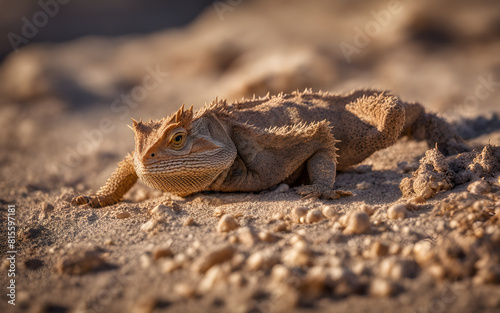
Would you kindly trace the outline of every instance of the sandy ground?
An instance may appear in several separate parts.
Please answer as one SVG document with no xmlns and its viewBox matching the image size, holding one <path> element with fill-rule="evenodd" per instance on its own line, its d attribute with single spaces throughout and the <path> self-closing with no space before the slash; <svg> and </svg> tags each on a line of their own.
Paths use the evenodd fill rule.
<svg viewBox="0 0 500 313">
<path fill-rule="evenodd" d="M 479 190 L 470 184 L 459 185 L 420 203 L 404 199 L 398 186 L 403 178 L 410 177 L 429 146 L 404 139 L 337 176 L 336 188 L 353 192 L 354 196 L 333 200 L 303 200 L 287 185 L 258 193 L 204 193 L 182 198 L 156 191 L 138 183 L 121 203 L 101 209 L 70 206 L 72 196 L 96 190 L 106 181 L 120 159 L 133 149 L 133 133 L 126 126 L 132 118 L 158 118 L 174 112 L 183 103 L 199 108 L 217 96 L 230 99 L 309 88 L 340 92 L 363 86 L 389 90 L 407 100 L 417 101 L 457 125 L 471 146 L 481 149 L 487 144 L 500 145 L 500 133 L 491 122 L 465 123 L 462 118 L 489 117 L 500 110 L 500 9 L 497 1 L 481 1 L 470 4 L 464 1 L 400 1 L 395 8 L 385 1 L 356 2 L 245 1 L 227 3 L 226 11 L 211 7 L 189 26 L 145 36 L 131 36 L 114 39 L 89 37 L 62 44 L 31 45 L 6 58 L 0 70 L 0 151 L 1 253 L 0 283 L 4 294 L 10 284 L 8 252 L 15 248 L 15 306 L 9 305 L 7 295 L 1 295 L 1 312 L 335 312 L 500 312 L 500 189 L 497 172 L 486 179 L 488 188 Z M 8 209 L 15 206 L 16 246 L 8 247 Z M 238 227 L 225 233 L 217 229 L 223 215 L 232 214 Z M 352 230 L 362 229 L 365 214 L 369 216 L 369 228 L 356 235 Z M 355 48 L 343 53 L 342 43 Z M 406 209 L 389 209 L 401 203 Z M 356 41 L 365 36 L 363 47 Z"/>
</svg>

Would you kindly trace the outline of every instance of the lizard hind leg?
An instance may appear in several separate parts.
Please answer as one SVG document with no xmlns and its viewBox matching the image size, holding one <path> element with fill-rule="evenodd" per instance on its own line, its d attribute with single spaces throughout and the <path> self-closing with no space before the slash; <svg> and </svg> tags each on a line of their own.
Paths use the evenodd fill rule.
<svg viewBox="0 0 500 313">
<path fill-rule="evenodd" d="M 342 196 L 347 196 L 352 195 L 352 193 L 338 190 L 334 190 L 334 185 L 336 174 L 336 163 L 335 159 L 332 159 L 330 151 L 321 150 L 317 152 L 307 160 L 307 171 L 311 184 L 302 186 L 297 189 L 297 193 L 303 196 L 303 198 L 315 198 L 336 199 Z"/>
</svg>

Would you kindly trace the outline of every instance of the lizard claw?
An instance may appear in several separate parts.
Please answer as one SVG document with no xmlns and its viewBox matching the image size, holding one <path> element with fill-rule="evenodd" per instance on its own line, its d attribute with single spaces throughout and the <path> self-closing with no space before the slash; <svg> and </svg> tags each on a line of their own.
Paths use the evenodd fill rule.
<svg viewBox="0 0 500 313">
<path fill-rule="evenodd" d="M 297 193 L 303 196 L 302 199 L 316 198 L 333 199 L 337 199 L 343 196 L 349 196 L 353 194 L 350 192 L 342 191 L 338 190 L 334 190 L 326 186 L 315 184 L 317 185 L 308 185 L 302 186 L 298 188 Z"/>
</svg>

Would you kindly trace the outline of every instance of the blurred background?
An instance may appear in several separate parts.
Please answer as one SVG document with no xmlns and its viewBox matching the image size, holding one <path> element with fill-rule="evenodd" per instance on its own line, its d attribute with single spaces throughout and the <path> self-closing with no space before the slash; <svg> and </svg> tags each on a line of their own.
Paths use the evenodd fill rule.
<svg viewBox="0 0 500 313">
<path fill-rule="evenodd" d="M 500 2 L 496 0 L 467 1 L 463 0 L 376 1 L 220 0 L 163 1 L 115 0 L 92 2 L 76 0 L 4 1 L 0 2 L 0 122 L 3 126 L 0 138 L 1 178 L 10 187 L 17 185 L 41 186 L 47 184 L 75 186 L 91 174 L 96 187 L 104 181 L 118 159 L 133 149 L 133 136 L 126 126 L 132 118 L 160 118 L 173 112 L 183 103 L 198 108 L 218 97 L 233 100 L 254 95 L 259 96 L 308 88 L 345 92 L 355 88 L 373 88 L 387 90 L 407 100 L 419 101 L 430 110 L 452 120 L 500 111 Z"/>
</svg>

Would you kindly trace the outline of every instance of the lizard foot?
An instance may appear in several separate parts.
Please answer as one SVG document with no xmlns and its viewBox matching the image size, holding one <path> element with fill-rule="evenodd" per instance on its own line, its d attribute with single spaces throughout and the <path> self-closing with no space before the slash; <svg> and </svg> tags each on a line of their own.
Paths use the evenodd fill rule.
<svg viewBox="0 0 500 313">
<path fill-rule="evenodd" d="M 313 198 L 336 199 L 337 199 L 343 196 L 351 196 L 353 193 L 339 190 L 334 190 L 326 186 L 317 184 L 315 185 L 308 185 L 302 186 L 298 188 L 297 193 L 303 196 L 302 199 Z"/>
<path fill-rule="evenodd" d="M 93 194 L 92 195 L 84 196 L 79 196 L 75 197 L 71 200 L 71 204 L 74 205 L 83 205 L 87 204 L 94 208 L 99 208 L 114 204 L 118 202 L 117 200 L 110 196 Z"/>
</svg>

